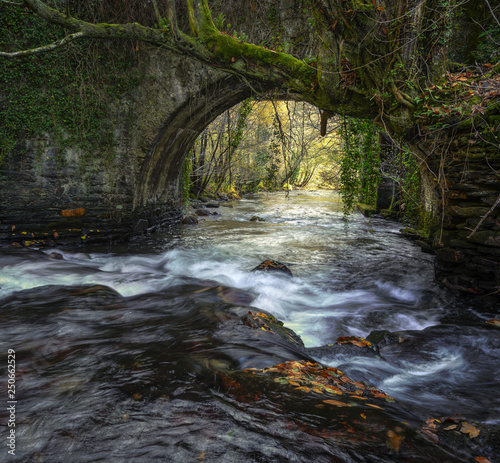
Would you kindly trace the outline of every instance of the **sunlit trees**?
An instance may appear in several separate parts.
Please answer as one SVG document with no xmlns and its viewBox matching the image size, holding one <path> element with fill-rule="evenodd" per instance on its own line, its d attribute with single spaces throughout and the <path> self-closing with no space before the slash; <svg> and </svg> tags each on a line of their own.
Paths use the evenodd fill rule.
<svg viewBox="0 0 500 463">
<path fill-rule="evenodd" d="M 317 109 L 309 104 L 290 101 L 266 101 L 246 100 L 241 104 L 225 112 L 211 124 L 207 128 L 198 139 L 191 152 L 191 190 L 196 195 L 202 194 L 208 190 L 213 194 L 223 191 L 227 192 L 235 189 L 240 192 L 251 191 L 262 189 L 271 190 L 307 187 L 313 179 L 325 186 L 336 186 L 338 182 L 338 170 L 341 160 L 340 152 L 341 147 L 336 124 L 330 124 L 328 133 L 324 137 L 320 136 L 321 115 Z M 325 171 L 330 174 L 321 176 Z"/>
</svg>

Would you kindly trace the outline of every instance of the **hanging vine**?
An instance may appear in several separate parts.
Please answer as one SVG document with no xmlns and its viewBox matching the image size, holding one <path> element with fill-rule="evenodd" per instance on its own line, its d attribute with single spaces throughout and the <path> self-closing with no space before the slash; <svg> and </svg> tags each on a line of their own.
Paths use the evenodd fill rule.
<svg viewBox="0 0 500 463">
<path fill-rule="evenodd" d="M 348 117 L 346 116 L 343 121 L 340 132 L 344 145 L 344 155 L 341 163 L 340 180 L 340 192 L 343 202 L 343 210 L 345 215 L 349 215 L 353 210 L 357 202 L 361 202 L 375 206 L 377 198 L 377 189 L 380 177 L 379 173 L 380 157 L 380 145 L 378 139 L 378 133 L 372 122 Z"/>
</svg>

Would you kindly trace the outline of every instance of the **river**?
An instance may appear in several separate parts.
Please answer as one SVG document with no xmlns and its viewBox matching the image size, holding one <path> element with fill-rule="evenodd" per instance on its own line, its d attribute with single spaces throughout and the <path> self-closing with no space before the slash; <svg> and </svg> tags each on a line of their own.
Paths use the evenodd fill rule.
<svg viewBox="0 0 500 463">
<path fill-rule="evenodd" d="M 481 454 L 478 446 L 454 455 L 453 444 L 443 451 L 430 443 L 427 450 L 390 451 L 325 434 L 324 424 L 314 411 L 299 412 L 269 395 L 246 404 L 220 386 L 217 372 L 253 368 L 261 369 L 289 360 L 309 360 L 340 369 L 352 379 L 373 386 L 396 400 L 398 410 L 390 417 L 416 429 L 424 420 L 459 415 L 478 424 L 496 427 L 500 422 L 500 336 L 497 328 L 484 322 L 498 317 L 439 288 L 434 282 L 433 258 L 400 234 L 401 223 L 354 214 L 345 221 L 338 196 L 329 191 L 254 194 L 223 208 L 194 226 L 183 225 L 130 243 L 74 249 L 0 249 L 0 350 L 4 372 L 9 348 L 16 352 L 16 455 L 11 461 L 70 462 L 151 462 L 295 462 L 474 461 L 473 457 L 499 456 L 495 447 Z M 228 322 L 241 313 L 261 310 L 272 314 L 301 337 L 307 350 L 290 348 L 282 342 L 260 341 Z M 386 342 L 376 355 L 367 355 L 362 347 L 336 348 L 337 337 L 365 337 L 377 330 L 396 332 L 396 342 Z M 280 273 L 251 271 L 266 258 L 282 262 L 292 271 L 293 277 Z M 0 429 L 7 429 L 7 416 L 3 411 Z M 263 220 L 249 221 L 254 215 Z"/>
</svg>

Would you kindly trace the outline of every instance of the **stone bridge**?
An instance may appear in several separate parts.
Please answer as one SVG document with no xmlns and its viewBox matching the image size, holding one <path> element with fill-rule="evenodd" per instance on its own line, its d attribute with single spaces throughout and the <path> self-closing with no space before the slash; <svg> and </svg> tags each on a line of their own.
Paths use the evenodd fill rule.
<svg viewBox="0 0 500 463">
<path fill-rule="evenodd" d="M 165 50 L 147 48 L 141 54 L 143 77 L 139 85 L 110 109 L 110 119 L 113 125 L 115 158 L 109 161 L 96 156 L 91 163 L 81 161 L 86 155 L 77 149 L 57 150 L 50 134 L 45 137 L 27 137 L 19 141 L 0 173 L 0 240 L 20 243 L 38 241 L 75 243 L 117 240 L 164 227 L 179 220 L 183 203 L 181 173 L 186 156 L 195 140 L 208 124 L 223 112 L 251 95 L 253 88 L 261 92 L 271 91 L 253 83 L 252 87 L 238 78 L 185 58 L 173 55 Z M 308 33 L 297 19 L 299 12 L 297 0 L 262 0 L 257 8 L 254 0 L 229 1 L 222 6 L 227 10 L 216 14 L 235 24 L 239 22 L 255 44 L 270 39 L 279 29 L 290 42 L 296 44 L 295 53 L 304 55 L 313 53 Z"/>
<path fill-rule="evenodd" d="M 50 136 L 20 140 L 10 161 L 2 167 L 0 179 L 0 237 L 2 241 L 21 245 L 62 243 L 74 244 L 116 241 L 159 229 L 179 221 L 183 204 L 182 185 L 182 170 L 186 156 L 195 140 L 208 124 L 224 111 L 251 95 L 253 91 L 246 82 L 188 59 L 171 55 L 161 50 L 153 50 L 145 56 L 145 77 L 133 92 L 110 108 L 115 138 L 115 158 L 110 161 L 98 158 L 82 166 L 82 153 L 75 149 L 66 149 L 62 154 L 56 150 Z M 436 236 L 438 278 L 448 286 L 461 292 L 499 297 L 500 279 L 500 208 L 493 209 L 476 233 L 469 238 L 470 232 L 493 206 L 500 191 L 498 152 L 487 156 L 467 147 L 467 156 L 457 156 L 446 169 L 447 184 L 445 189 L 435 189 L 431 179 L 426 189 L 430 204 L 440 200 L 440 230 Z M 294 0 L 281 0 L 289 7 L 280 10 L 285 28 L 293 41 L 305 31 L 297 29 L 293 13 Z M 440 172 L 440 159 L 436 158 L 430 166 L 432 172 Z M 309 53 L 310 41 L 302 40 L 303 53 Z M 427 166 L 423 166 L 424 178 L 430 178 Z M 460 142 L 456 147 L 449 145 L 458 153 L 461 148 Z M 250 1 L 243 3 L 251 11 L 252 5 Z M 279 89 L 258 89 L 264 92 Z"/>
</svg>

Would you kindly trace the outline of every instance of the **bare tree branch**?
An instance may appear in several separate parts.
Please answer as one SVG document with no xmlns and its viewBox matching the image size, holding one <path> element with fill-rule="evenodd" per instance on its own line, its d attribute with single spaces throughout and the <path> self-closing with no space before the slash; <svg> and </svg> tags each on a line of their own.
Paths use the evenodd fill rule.
<svg viewBox="0 0 500 463">
<path fill-rule="evenodd" d="M 158 22 L 158 25 L 161 26 L 162 20 L 162 18 L 159 10 L 158 5 L 156 0 L 152 0 L 153 5 L 155 13 L 156 18 Z"/>
<path fill-rule="evenodd" d="M 487 0 L 485 0 L 492 15 L 494 19 L 500 27 L 500 22 L 498 18 L 497 18 L 493 9 L 489 1 Z"/>
<path fill-rule="evenodd" d="M 75 33 L 69 35 L 62 39 L 53 43 L 39 48 L 14 52 L 0 52 L 0 56 L 13 57 L 20 57 L 53 50 L 68 43 L 73 40 L 83 37 L 101 39 L 111 39 L 128 38 L 150 43 L 178 52 L 180 51 L 173 46 L 171 38 L 164 35 L 162 31 L 148 27 L 142 26 L 136 23 L 120 24 L 110 24 L 102 23 L 94 24 L 71 17 L 60 11 L 50 7 L 40 0 L 24 0 L 24 4 L 36 14 L 50 23 L 58 25 Z M 1 0 L 4 4 L 6 0 Z"/>
<path fill-rule="evenodd" d="M 84 36 L 84 32 L 76 32 L 78 33 L 71 34 L 58 41 L 52 43 L 44 46 L 32 49 L 18 51 L 16 52 L 0 52 L 0 56 L 11 57 L 19 57 L 26 56 L 52 51 L 55 49 L 67 44 L 69 42 Z"/>
<path fill-rule="evenodd" d="M 484 221 L 493 211 L 500 202 L 500 194 L 499 196 L 493 205 L 487 213 L 483 216 L 474 229 L 467 237 L 467 239 L 470 239 L 476 232 Z"/>
</svg>

